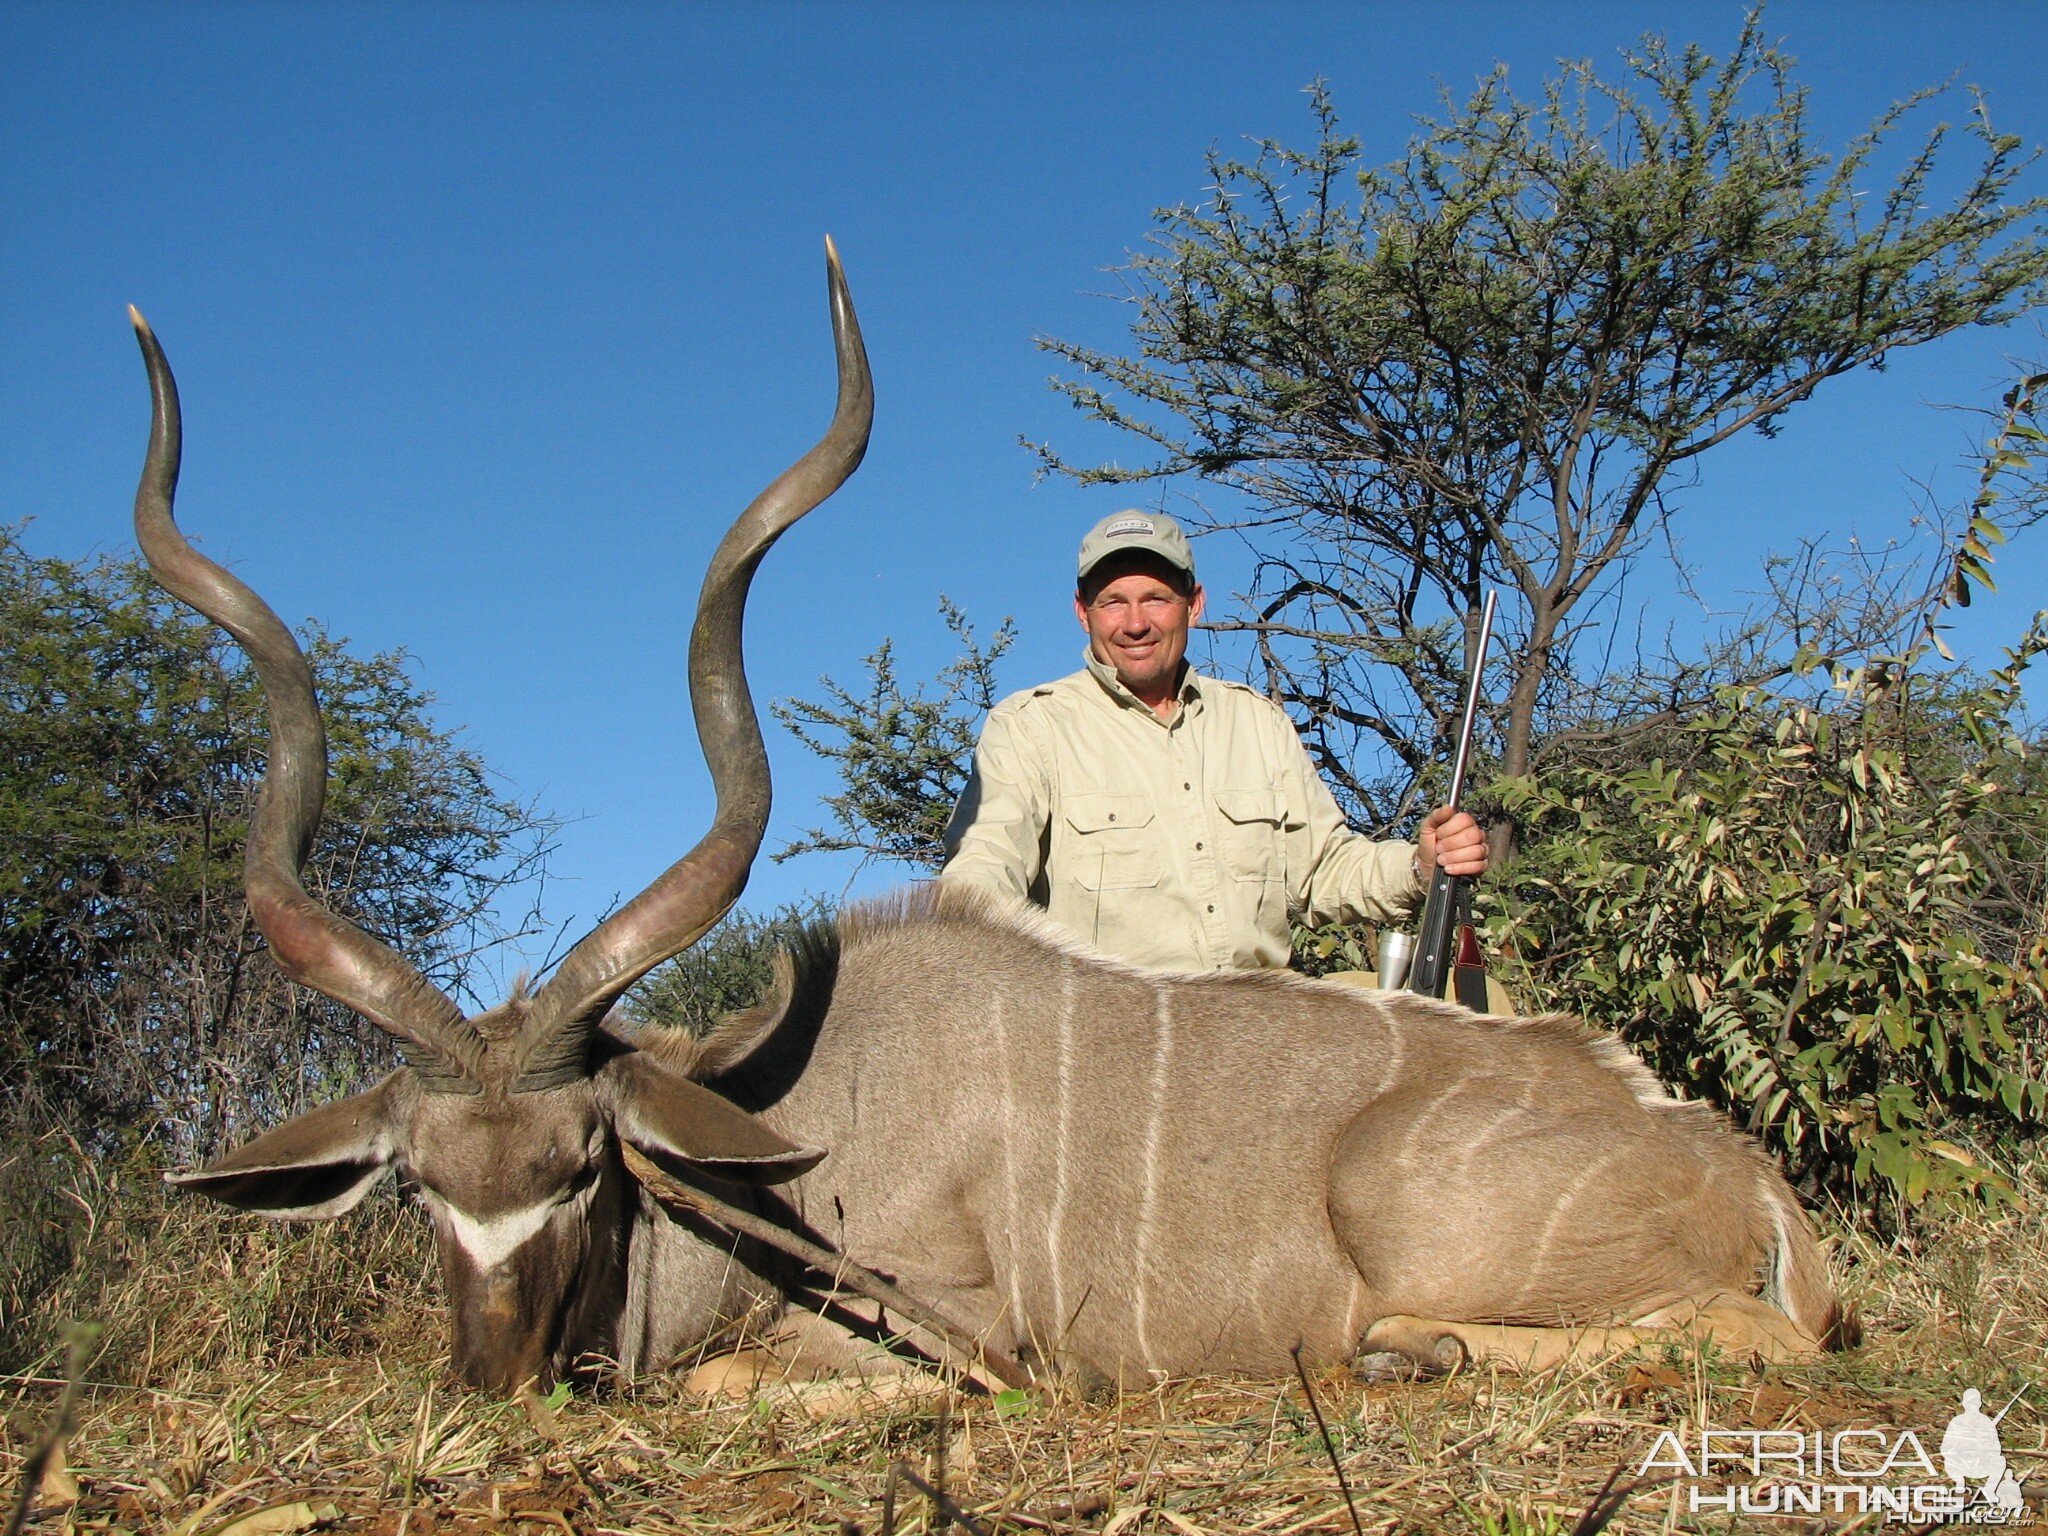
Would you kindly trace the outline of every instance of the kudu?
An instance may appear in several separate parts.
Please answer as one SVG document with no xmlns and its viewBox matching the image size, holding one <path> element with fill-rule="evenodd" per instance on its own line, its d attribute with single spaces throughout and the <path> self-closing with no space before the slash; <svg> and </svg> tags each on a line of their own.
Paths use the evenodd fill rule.
<svg viewBox="0 0 2048 1536">
<path fill-rule="evenodd" d="M 393 1168 L 414 1180 L 434 1224 L 451 1311 L 455 1373 L 500 1391 L 599 1361 L 630 1377 L 712 1349 L 742 1326 L 763 1329 L 781 1368 L 816 1374 L 948 1352 L 947 1335 L 915 1326 L 660 1194 L 698 1189 L 893 1278 L 995 1352 L 1126 1380 L 1163 1373 L 1284 1368 L 1292 1345 L 1323 1361 L 1388 1353 L 1433 1366 L 1481 1356 L 1530 1365 L 1649 1326 L 1691 1322 L 1772 1358 L 1840 1341 L 1847 1330 L 1810 1228 L 1775 1166 L 1706 1106 L 1676 1101 L 1622 1045 L 1567 1018 L 1487 1019 L 1438 1002 L 1273 974 L 1171 977 L 1088 955 L 1042 919 L 969 892 L 926 887 L 815 930 L 782 960 L 777 996 L 698 1039 L 606 1018 L 633 980 L 696 940 L 736 898 L 766 828 L 769 772 L 740 660 L 741 614 L 749 578 L 770 541 L 844 482 L 864 453 L 873 395 L 854 313 L 835 257 L 829 263 L 840 399 L 827 437 L 745 511 L 714 555 L 691 640 L 691 700 L 718 794 L 711 833 L 642 895 L 584 939 L 539 990 L 470 1019 L 397 954 L 309 899 L 296 876 L 321 810 L 325 752 L 310 677 L 292 638 L 255 594 L 186 545 L 170 518 L 180 435 L 175 390 L 160 348 L 136 316 L 157 410 L 136 515 L 144 552 L 167 588 L 235 634 L 268 690 L 273 745 L 248 843 L 247 897 L 280 967 L 397 1036 L 409 1063 L 365 1094 L 303 1114 L 180 1182 L 243 1208 L 304 1220 L 345 1212 Z"/>
</svg>

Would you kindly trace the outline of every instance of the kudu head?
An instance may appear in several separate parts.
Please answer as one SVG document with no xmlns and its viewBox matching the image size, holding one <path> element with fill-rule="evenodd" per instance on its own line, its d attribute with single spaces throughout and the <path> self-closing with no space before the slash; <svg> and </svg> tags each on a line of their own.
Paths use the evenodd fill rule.
<svg viewBox="0 0 2048 1536">
<path fill-rule="evenodd" d="M 244 877 L 250 911 L 281 970 L 392 1034 L 407 1064 L 367 1092 L 296 1116 L 202 1170 L 172 1180 L 238 1207 L 296 1220 L 340 1215 L 394 1169 L 414 1179 L 434 1225 L 451 1311 L 454 1372 L 468 1384 L 501 1391 L 552 1378 L 584 1352 L 608 1350 L 606 1299 L 615 1313 L 635 1193 L 620 1160 L 620 1140 L 675 1170 L 742 1182 L 784 1182 L 814 1165 L 823 1153 L 786 1143 L 720 1097 L 636 1051 L 601 1026 L 611 1006 L 644 973 L 692 945 L 737 899 L 764 834 L 770 805 L 769 768 L 741 659 L 743 608 L 753 572 L 775 538 L 844 483 L 864 455 L 872 418 L 872 381 L 845 279 L 828 240 L 828 278 L 838 366 L 838 405 L 826 436 L 741 513 L 718 547 L 701 590 L 689 651 L 689 685 L 698 733 L 716 788 L 716 817 L 701 841 L 642 893 L 581 940 L 539 989 L 473 1018 L 390 947 L 311 898 L 299 879 L 322 813 L 327 774 L 325 736 L 308 663 L 287 629 L 254 591 L 189 545 L 172 519 L 182 428 L 173 374 L 148 324 L 131 308 L 151 383 L 155 415 L 135 509 L 139 543 L 162 586 L 231 634 L 256 668 L 268 701 L 270 749 L 247 839 Z"/>
</svg>

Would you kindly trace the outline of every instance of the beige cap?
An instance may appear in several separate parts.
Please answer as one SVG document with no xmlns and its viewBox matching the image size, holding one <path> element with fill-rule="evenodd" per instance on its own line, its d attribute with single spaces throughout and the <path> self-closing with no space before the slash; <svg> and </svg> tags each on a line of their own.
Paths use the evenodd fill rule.
<svg viewBox="0 0 2048 1536">
<path fill-rule="evenodd" d="M 1190 544 L 1179 525 L 1165 514 L 1130 510 L 1115 513 L 1095 525 L 1081 542 L 1077 579 L 1084 579 L 1095 566 L 1110 556 L 1133 550 L 1150 552 L 1194 578 L 1194 564 Z"/>
</svg>

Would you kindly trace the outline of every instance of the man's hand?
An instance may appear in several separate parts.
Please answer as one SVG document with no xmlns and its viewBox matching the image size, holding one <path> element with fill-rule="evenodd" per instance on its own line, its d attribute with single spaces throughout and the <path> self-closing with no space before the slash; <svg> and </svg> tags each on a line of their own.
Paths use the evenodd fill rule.
<svg viewBox="0 0 2048 1536">
<path fill-rule="evenodd" d="M 1439 808 L 1428 816 L 1422 824 L 1419 839 L 1420 879 L 1427 886 L 1440 862 L 1446 873 L 1458 876 L 1477 876 L 1488 868 L 1489 850 L 1485 832 L 1468 812 Z"/>
</svg>

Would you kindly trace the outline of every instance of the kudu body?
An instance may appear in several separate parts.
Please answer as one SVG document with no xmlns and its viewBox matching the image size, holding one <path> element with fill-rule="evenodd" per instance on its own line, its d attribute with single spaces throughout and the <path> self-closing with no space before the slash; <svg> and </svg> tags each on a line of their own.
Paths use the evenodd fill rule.
<svg viewBox="0 0 2048 1536">
<path fill-rule="evenodd" d="M 1057 1357 L 1127 1381 L 1153 1373 L 1284 1370 L 1293 1343 L 1325 1362 L 1380 1348 L 1434 1360 L 1447 1333 L 1460 1352 L 1542 1362 L 1571 1340 L 1560 1330 L 1704 1313 L 1739 1345 L 1773 1356 L 1817 1347 L 1840 1323 L 1825 1263 L 1793 1194 L 1770 1161 L 1708 1106 L 1675 1100 L 1625 1047 L 1569 1018 L 1495 1019 L 1432 1000 L 1274 974 L 1161 976 L 1091 956 L 1049 923 L 977 893 L 926 886 L 886 905 L 854 910 L 797 952 L 773 1003 L 725 1022 L 707 1041 L 646 1043 L 789 1141 L 832 1149 L 822 1164 L 773 1193 L 792 1221 L 949 1310 L 966 1329 L 1023 1358 Z M 677 1273 L 660 1290 L 666 1314 L 648 1359 L 684 1351 L 714 1326 L 719 1299 L 706 1276 Z M 847 1365 L 855 1346 L 806 1310 L 788 1317 L 783 1341 L 823 1368 Z M 1406 1323 L 1410 1317 L 1547 1330 L 1551 1336 Z"/>
<path fill-rule="evenodd" d="M 241 1207 L 302 1220 L 340 1214 L 395 1168 L 415 1181 L 434 1224 L 450 1304 L 455 1372 L 500 1391 L 602 1360 L 631 1376 L 693 1358 L 746 1328 L 773 1341 L 785 1368 L 820 1373 L 947 1348 L 763 1246 L 662 1201 L 628 1171 L 628 1147 L 666 1179 L 719 1194 L 883 1273 L 1004 1353 L 1132 1381 L 1153 1373 L 1277 1369 L 1297 1342 L 1322 1361 L 1383 1349 L 1433 1364 L 1472 1354 L 1541 1364 L 1583 1330 L 1695 1320 L 1769 1356 L 1811 1349 L 1841 1333 L 1824 1263 L 1794 1197 L 1770 1162 L 1707 1108 L 1674 1100 L 1621 1045 L 1568 1019 L 1496 1020 L 1404 994 L 1371 993 L 1279 975 L 1163 977 L 1087 955 L 1044 920 L 967 893 L 923 890 L 815 932 L 784 964 L 778 998 L 699 1039 L 607 1023 L 608 1008 L 636 978 L 697 939 L 736 898 L 766 825 L 768 771 L 738 655 L 745 586 L 769 542 L 850 475 L 865 447 L 873 399 L 857 327 L 835 257 L 829 265 L 841 393 L 831 432 L 734 524 L 707 575 L 691 647 L 691 694 L 720 801 L 712 832 L 648 891 L 584 939 L 539 991 L 469 1020 L 394 952 L 308 899 L 296 876 L 318 818 L 326 764 L 309 676 L 290 635 L 253 593 L 188 547 L 170 519 L 178 446 L 176 391 L 156 341 L 137 317 L 158 411 L 136 513 L 144 549 L 166 587 L 232 631 L 258 667 L 271 702 L 273 747 L 247 854 L 250 907 L 282 968 L 397 1035 L 410 1064 L 365 1094 L 300 1115 L 180 1182 Z"/>
</svg>

